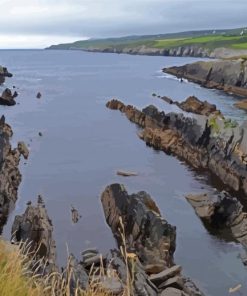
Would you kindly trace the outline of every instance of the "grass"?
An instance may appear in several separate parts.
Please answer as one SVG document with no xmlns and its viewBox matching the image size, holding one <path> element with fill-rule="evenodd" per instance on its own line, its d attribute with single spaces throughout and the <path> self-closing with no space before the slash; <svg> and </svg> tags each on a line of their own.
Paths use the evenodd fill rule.
<svg viewBox="0 0 247 296">
<path fill-rule="evenodd" d="M 30 257 L 29 249 L 24 243 L 20 246 L 14 246 L 9 243 L 0 240 L 0 295 L 3 296 L 70 296 L 112 296 L 112 294 L 102 288 L 97 279 L 96 273 L 101 276 L 108 277 L 116 276 L 114 273 L 106 274 L 102 264 L 99 269 L 91 270 L 89 275 L 91 279 L 88 289 L 86 291 L 82 290 L 77 286 L 75 289 L 74 293 L 71 293 L 70 286 L 70 280 L 73 275 L 73 271 L 70 267 L 69 262 L 65 270 L 67 277 L 63 276 L 63 274 L 56 272 L 46 276 L 42 276 L 37 275 L 37 272 L 33 271 L 31 267 L 33 255 Z M 122 296 L 131 296 L 124 291 Z M 38 265 L 39 268 L 42 265 Z"/>
<path fill-rule="evenodd" d="M 209 36 L 204 36 L 192 38 L 180 39 L 171 39 L 159 40 L 155 41 L 154 46 L 154 47 L 159 48 L 172 48 L 182 46 L 196 45 L 211 49 L 222 47 L 226 47 L 236 49 L 247 49 L 247 36 L 236 36 L 214 35 L 207 35 Z"/>
<path fill-rule="evenodd" d="M 101 50 L 109 48 L 110 49 L 115 49 L 120 51 L 125 48 L 131 49 L 136 48 L 143 46 L 151 48 L 165 49 L 176 48 L 182 46 L 196 45 L 211 50 L 222 47 L 234 49 L 238 50 L 243 49 L 247 49 L 247 30 L 244 36 L 240 36 L 240 32 L 244 29 L 240 29 L 230 30 L 224 30 L 217 31 L 217 34 L 212 34 L 212 30 L 210 31 L 202 31 L 186 32 L 170 34 L 151 35 L 147 36 L 131 36 L 116 38 L 98 39 L 81 41 L 77 41 L 73 43 L 67 44 L 62 44 L 51 47 L 54 49 L 87 49 L 91 47 Z"/>
<path fill-rule="evenodd" d="M 0 295 L 3 296 L 111 296 L 113 294 L 103 288 L 99 280 L 101 278 L 120 281 L 123 286 L 123 293 L 119 296 L 129 296 L 133 295 L 133 286 L 135 270 L 135 263 L 138 257 L 133 253 L 128 253 L 124 226 L 121 216 L 119 222 L 119 232 L 122 242 L 120 249 L 126 268 L 126 283 L 121 282 L 115 270 L 111 266 L 111 261 L 108 266 L 104 266 L 102 258 L 99 268 L 92 265 L 89 274 L 89 284 L 87 290 L 82 290 L 77 283 L 73 291 L 71 291 L 71 279 L 74 278 L 74 271 L 69 257 L 67 265 L 63 272 L 53 272 L 50 274 L 43 276 L 37 273 L 37 270 L 42 271 L 44 267 L 44 262 L 41 258 L 38 262 L 34 259 L 36 254 L 30 253 L 30 244 L 22 243 L 16 247 L 0 239 Z"/>
</svg>

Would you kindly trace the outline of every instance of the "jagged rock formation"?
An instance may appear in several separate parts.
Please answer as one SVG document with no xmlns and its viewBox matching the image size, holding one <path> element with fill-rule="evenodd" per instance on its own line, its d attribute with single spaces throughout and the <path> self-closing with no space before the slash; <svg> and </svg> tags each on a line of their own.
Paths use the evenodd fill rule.
<svg viewBox="0 0 247 296">
<path fill-rule="evenodd" d="M 237 240 L 247 249 L 247 214 L 243 212 L 243 207 L 239 201 L 235 198 L 233 198 L 225 192 L 215 195 L 204 194 L 194 195 L 189 195 L 185 197 L 195 210 L 196 214 L 200 217 L 205 224 L 210 226 L 215 229 L 222 230 L 226 229 L 231 231 L 233 237 Z"/>
<path fill-rule="evenodd" d="M 221 111 L 217 110 L 216 105 L 210 103 L 206 101 L 203 102 L 197 98 L 198 97 L 192 96 L 188 97 L 185 101 L 181 102 L 173 101 L 172 99 L 165 96 L 159 98 L 161 98 L 161 99 L 169 104 L 173 104 L 177 106 L 182 110 L 187 112 L 196 114 L 209 116 L 210 115 L 214 113 L 215 114 L 220 114 L 220 112 Z"/>
<path fill-rule="evenodd" d="M 16 216 L 12 228 L 12 241 L 17 242 L 23 241 L 31 244 L 30 252 L 36 252 L 36 259 L 40 259 L 42 258 L 47 261 L 48 265 L 51 269 L 55 268 L 56 256 L 56 247 L 55 242 L 52 237 L 53 229 L 52 223 L 49 217 L 43 200 L 41 196 L 38 197 L 37 205 L 33 206 L 31 202 L 29 202 L 24 214 L 20 216 Z"/>
<path fill-rule="evenodd" d="M 3 91 L 3 92 L 1 96 L 0 97 L 0 105 L 12 106 L 16 104 L 15 97 L 19 96 L 18 95 L 17 92 L 14 92 L 14 94 L 12 94 L 11 90 L 7 88 Z"/>
<path fill-rule="evenodd" d="M 170 267 L 173 263 L 173 254 L 175 250 L 176 232 L 175 227 L 171 226 L 165 219 L 162 219 L 158 208 L 154 202 L 148 194 L 144 192 L 140 192 L 129 196 L 124 187 L 117 184 L 115 184 L 106 188 L 102 195 L 101 199 L 107 223 L 111 228 L 119 247 L 123 244 L 121 236 L 119 232 L 120 224 L 120 217 L 122 218 L 125 229 L 125 236 L 127 247 L 129 251 L 133 250 L 135 252 L 146 269 L 150 269 L 150 265 L 156 265 L 156 268 L 161 270 L 165 267 Z"/>
<path fill-rule="evenodd" d="M 130 120 L 144 129 L 139 133 L 139 137 L 155 149 L 162 150 L 167 153 L 171 153 L 185 160 L 195 168 L 209 170 L 215 175 L 228 187 L 240 192 L 247 192 L 247 130 L 246 121 L 241 127 L 234 122 L 225 119 L 221 116 L 212 115 L 212 116 L 193 115 L 193 118 L 187 117 L 182 114 L 159 112 L 156 107 L 150 106 L 140 111 L 130 105 L 126 106 L 121 102 L 117 100 L 112 100 L 107 103 L 107 107 L 111 109 L 120 110 Z"/>
<path fill-rule="evenodd" d="M 10 77 L 14 76 L 12 74 L 8 72 L 7 68 L 5 67 L 0 66 L 0 84 L 4 83 L 5 81 L 5 77 Z"/>
<path fill-rule="evenodd" d="M 2 230 L 2 228 L 5 223 L 8 216 L 9 211 L 15 203 L 17 199 L 17 193 L 21 180 L 21 174 L 18 167 L 20 159 L 21 154 L 19 150 L 11 148 L 10 139 L 13 133 L 11 127 L 5 123 L 5 118 L 3 115 L 0 120 L 0 233 Z"/>
<path fill-rule="evenodd" d="M 134 264 L 134 268 L 129 268 L 135 273 L 131 275 L 133 278 L 133 295 L 144 296 L 146 295 L 155 296 L 165 293 L 164 295 L 171 295 L 169 289 L 173 288 L 178 295 L 191 296 L 200 296 L 202 294 L 192 282 L 181 275 L 182 267 L 174 265 L 173 258 L 173 254 L 175 250 L 176 229 L 161 217 L 159 210 L 152 198 L 145 192 L 129 195 L 122 184 L 112 184 L 105 189 L 101 196 L 101 198 L 106 220 L 112 231 L 120 249 L 126 250 L 125 256 L 130 264 Z M 113 250 L 108 261 L 112 262 L 112 266 L 116 268 L 121 279 L 126 282 L 126 266 L 125 262 L 121 257 L 121 253 Z"/>
<path fill-rule="evenodd" d="M 244 59 L 240 59 L 236 60 L 224 60 L 216 61 L 198 62 L 181 66 L 172 67 L 163 69 L 164 72 L 170 74 L 174 75 L 179 78 L 185 78 L 191 81 L 199 84 L 207 88 L 212 88 L 222 90 L 228 93 L 233 93 L 237 95 L 243 96 L 247 96 L 247 61 Z"/>
</svg>

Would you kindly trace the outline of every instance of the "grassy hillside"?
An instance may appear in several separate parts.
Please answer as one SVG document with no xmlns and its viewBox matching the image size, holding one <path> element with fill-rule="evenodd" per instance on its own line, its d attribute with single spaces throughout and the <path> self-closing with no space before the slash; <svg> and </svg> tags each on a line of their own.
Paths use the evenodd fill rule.
<svg viewBox="0 0 247 296">
<path fill-rule="evenodd" d="M 119 50 L 126 48 L 134 48 L 144 46 L 151 48 L 159 48 L 157 49 L 166 48 L 166 49 L 175 48 L 181 46 L 197 45 L 205 48 L 212 49 L 223 47 L 235 49 L 247 49 L 247 31 L 242 28 L 231 30 L 218 30 L 217 32 L 209 31 L 195 31 L 185 32 L 170 34 L 148 35 L 142 36 L 131 36 L 118 38 L 98 39 L 94 39 L 83 41 L 77 41 L 73 43 L 54 45 L 48 49 L 84 49 L 95 48 L 99 49 L 110 48 L 115 48 Z M 242 31 L 244 32 L 244 36 L 240 36 Z"/>
</svg>

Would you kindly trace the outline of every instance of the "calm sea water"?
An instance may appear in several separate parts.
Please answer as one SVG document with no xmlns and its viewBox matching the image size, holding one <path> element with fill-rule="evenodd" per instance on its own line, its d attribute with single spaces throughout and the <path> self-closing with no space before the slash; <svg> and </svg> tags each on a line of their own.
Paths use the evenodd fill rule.
<svg viewBox="0 0 247 296">
<path fill-rule="evenodd" d="M 108 99 L 115 97 L 141 108 L 149 104 L 155 104 L 161 109 L 178 110 L 150 96 L 154 92 L 180 101 L 192 94 L 214 103 L 227 115 L 242 120 L 246 113 L 231 107 L 237 99 L 217 91 L 203 89 L 191 83 L 181 83 L 172 77 L 161 74 L 162 67 L 184 64 L 196 60 L 191 58 L 175 58 L 83 53 L 76 51 L 0 51 L 0 64 L 6 65 L 10 71 L 14 73 L 14 77 L 7 80 L 5 86 L 11 87 L 15 84 L 20 95 L 17 99 L 19 104 L 13 107 L 0 107 L 0 113 L 4 113 L 8 122 L 12 125 L 14 131 L 13 146 L 19 140 L 23 140 L 30 145 L 31 154 L 27 164 L 22 163 L 21 170 L 24 178 L 19 191 L 19 198 L 4 230 L 4 236 L 9 238 L 11 225 L 16 214 L 23 213 L 27 200 L 35 201 L 39 193 L 44 197 L 49 213 L 54 225 L 54 236 L 56 240 L 58 253 L 58 261 L 63 265 L 66 255 L 66 243 L 71 252 L 79 256 L 82 250 L 89 247 L 97 247 L 104 252 L 115 246 L 112 235 L 105 222 L 99 196 L 107 185 L 117 181 L 123 183 L 130 193 L 145 190 L 153 196 L 166 219 L 172 224 L 177 226 L 177 247 L 175 255 L 175 261 L 183 266 L 185 275 L 191 277 L 208 296 L 226 296 L 229 288 L 241 283 L 243 286 L 241 295 L 247 295 L 247 272 L 237 255 L 242 251 L 241 246 L 232 241 L 224 239 L 207 231 L 184 198 L 185 194 L 215 190 L 209 176 L 200 175 L 175 158 L 150 149 L 136 136 L 137 128 L 118 112 L 106 109 L 105 104 Z M 140 176 L 126 179 L 115 175 L 118 169 L 137 171 Z M 82 216 L 78 224 L 72 225 L 70 209 L 71 204 L 77 208 Z M 43 95 L 39 101 L 35 96 L 39 90 Z M 39 138 L 39 131 L 44 134 Z"/>
</svg>

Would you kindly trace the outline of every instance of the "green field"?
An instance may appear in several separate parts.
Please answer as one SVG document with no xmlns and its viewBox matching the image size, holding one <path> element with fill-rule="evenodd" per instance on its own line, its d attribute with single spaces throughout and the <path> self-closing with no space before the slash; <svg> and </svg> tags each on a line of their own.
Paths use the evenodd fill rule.
<svg viewBox="0 0 247 296">
<path fill-rule="evenodd" d="M 212 30 L 210 31 L 197 31 L 169 34 L 165 34 L 142 36 L 130 36 L 118 38 L 96 39 L 82 41 L 78 41 L 68 44 L 62 44 L 51 46 L 50 49 L 91 49 L 93 48 L 101 50 L 106 49 L 115 49 L 120 51 L 126 48 L 136 48 L 143 46 L 150 48 L 167 49 L 175 48 L 183 46 L 195 45 L 212 50 L 221 47 L 230 48 L 238 50 L 243 49 L 241 50 L 247 49 L 247 30 L 244 31 L 244 36 L 239 35 L 243 30 L 241 27 L 240 29 L 226 30 L 220 30 L 213 34 Z"/>
</svg>

